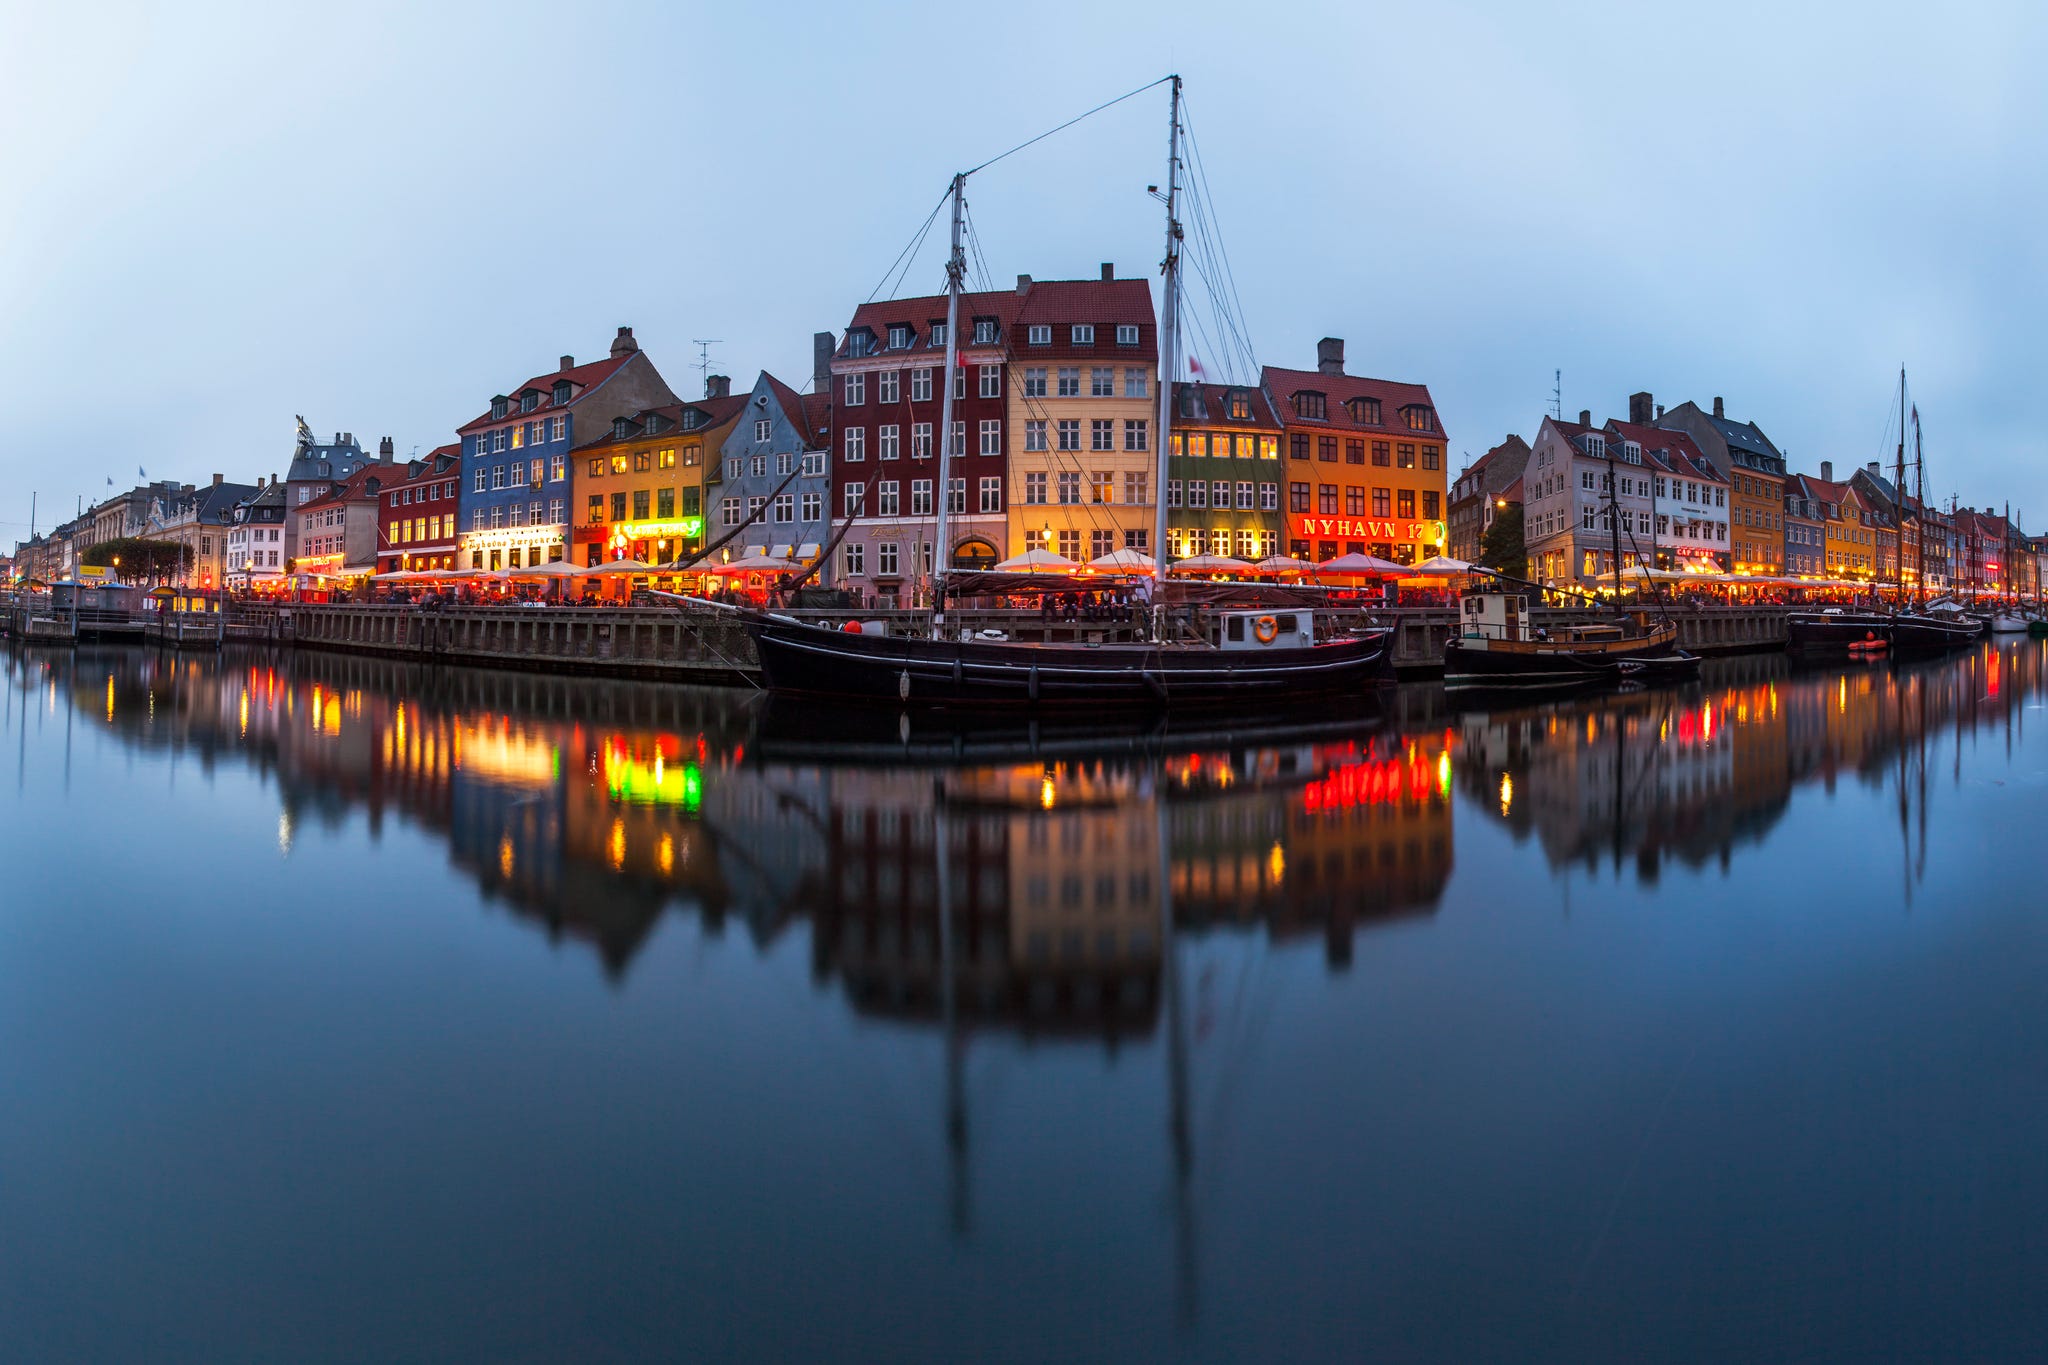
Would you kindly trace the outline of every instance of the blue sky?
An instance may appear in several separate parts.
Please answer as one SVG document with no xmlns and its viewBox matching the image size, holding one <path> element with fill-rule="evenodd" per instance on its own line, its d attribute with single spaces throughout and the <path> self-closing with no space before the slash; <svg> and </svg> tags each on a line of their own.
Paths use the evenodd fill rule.
<svg viewBox="0 0 2048 1365">
<path fill-rule="evenodd" d="M 1757 419 L 1804 470 L 1889 457 L 1888 410 L 1903 360 L 1927 425 L 1931 493 L 2026 507 L 2030 527 L 2048 527 L 2048 489 L 2033 398 L 2043 306 L 2048 17 L 2022 4 L 1654 7 L 1618 4 L 844 6 L 0 4 L 0 350 L 0 539 L 22 535 L 36 488 L 44 524 L 115 479 L 282 473 L 294 419 L 424 450 L 563 352 L 594 358 L 627 323 L 678 391 L 696 390 L 694 337 L 718 338 L 713 365 L 744 385 L 763 367 L 801 384 L 814 330 L 843 327 L 940 196 L 948 174 L 1171 69 L 1180 71 L 1258 359 L 1306 367 L 1320 335 L 1346 337 L 1352 371 L 1430 384 L 1457 449 L 1476 455 L 1510 430 L 1532 436 L 1561 368 L 1565 409 L 1618 415 L 1637 388 L 1667 403 L 1725 395 L 1732 414 Z M 970 198 L 991 278 L 1150 272 L 1158 265 L 1165 101 L 1154 91 L 977 176 Z M 936 234 L 905 289 L 939 285 Z"/>
</svg>

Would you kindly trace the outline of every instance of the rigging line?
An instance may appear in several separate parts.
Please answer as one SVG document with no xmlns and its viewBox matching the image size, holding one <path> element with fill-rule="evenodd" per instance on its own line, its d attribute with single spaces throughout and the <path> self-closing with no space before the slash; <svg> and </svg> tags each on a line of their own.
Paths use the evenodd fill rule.
<svg viewBox="0 0 2048 1365">
<path fill-rule="evenodd" d="M 999 154 L 962 173 L 966 176 L 970 176 L 1002 160 L 1117 104 L 1174 79 L 1173 75 L 1166 75 L 1097 106 Z"/>
<path fill-rule="evenodd" d="M 1231 308 L 1239 324 L 1244 324 L 1243 308 L 1220 224 L 1215 221 L 1213 192 L 1210 187 L 1204 163 L 1187 114 L 1187 101 L 1184 93 L 1182 99 L 1182 121 L 1189 148 L 1190 165 L 1200 186 L 1197 198 L 1202 202 L 1205 221 L 1209 223 L 1216 249 L 1222 259 L 1223 273 L 1228 289 Z M 1248 329 L 1244 340 L 1255 371 L 1257 367 L 1256 355 L 1251 350 Z"/>
<path fill-rule="evenodd" d="M 949 197 L 951 193 L 950 186 L 947 193 L 942 196 L 920 228 L 914 233 L 910 242 L 885 272 L 881 282 L 866 301 L 872 303 L 889 283 L 891 276 L 897 274 L 897 267 L 902 264 L 907 271 L 908 260 L 914 256 Z"/>
</svg>

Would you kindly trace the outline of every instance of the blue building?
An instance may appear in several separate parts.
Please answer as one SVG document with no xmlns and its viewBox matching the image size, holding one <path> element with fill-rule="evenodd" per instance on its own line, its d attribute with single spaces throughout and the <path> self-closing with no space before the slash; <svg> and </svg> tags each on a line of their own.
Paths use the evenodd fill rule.
<svg viewBox="0 0 2048 1365">
<path fill-rule="evenodd" d="M 820 393 L 798 394 L 786 384 L 763 371 L 750 392 L 745 409 L 723 443 L 720 481 L 709 485 L 707 544 L 728 535 L 754 512 L 761 515 L 726 547 L 731 559 L 759 552 L 808 564 L 819 556 L 830 532 L 830 464 L 831 425 L 829 376 Z M 828 364 L 833 334 L 820 334 Z"/>
<path fill-rule="evenodd" d="M 458 518 L 460 567 L 491 569 L 532 566 L 564 559 L 570 514 L 573 470 L 571 451 L 607 436 L 614 417 L 676 402 L 674 395 L 634 340 L 630 327 L 620 327 L 606 360 L 578 366 L 572 356 L 562 355 L 557 372 L 534 377 L 507 394 L 494 395 L 487 412 L 459 429 L 462 463 Z"/>
</svg>

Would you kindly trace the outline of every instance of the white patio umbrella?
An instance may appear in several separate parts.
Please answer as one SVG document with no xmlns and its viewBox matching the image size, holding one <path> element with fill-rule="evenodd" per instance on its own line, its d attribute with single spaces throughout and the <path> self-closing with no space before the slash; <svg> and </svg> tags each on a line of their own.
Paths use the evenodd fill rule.
<svg viewBox="0 0 2048 1365">
<path fill-rule="evenodd" d="M 1076 562 L 1047 550 L 1034 548 L 994 565 L 995 571 L 1033 573 L 1072 573 L 1080 567 Z"/>
<path fill-rule="evenodd" d="M 1087 567 L 1097 571 L 1120 572 L 1138 571 L 1151 572 L 1156 568 L 1156 561 L 1144 552 L 1126 547 L 1098 557 L 1089 561 Z"/>
<path fill-rule="evenodd" d="M 1448 576 L 1473 572 L 1473 566 L 1467 562 L 1439 555 L 1424 561 L 1407 571 L 1419 576 Z"/>
<path fill-rule="evenodd" d="M 1172 572 L 1200 573 L 1250 573 L 1254 568 L 1250 562 L 1225 556 L 1204 554 L 1183 559 L 1169 565 Z"/>
<path fill-rule="evenodd" d="M 585 570 L 585 574 L 610 576 L 621 575 L 647 575 L 657 572 L 656 567 L 634 559 L 622 559 L 615 561 L 609 561 L 596 568 Z"/>
<path fill-rule="evenodd" d="M 1276 574 L 1310 572 L 1318 568 L 1315 563 L 1290 556 L 1277 554 L 1263 559 L 1253 566 L 1255 571 L 1262 574 Z"/>
<path fill-rule="evenodd" d="M 534 578 L 563 579 L 585 576 L 594 571 L 576 566 L 565 561 L 554 561 L 548 563 L 505 571 L 510 578 Z"/>
<path fill-rule="evenodd" d="M 717 575 L 734 576 L 757 572 L 799 572 L 804 567 L 790 560 L 766 555 L 748 555 L 735 560 L 710 566 L 708 571 Z"/>
</svg>

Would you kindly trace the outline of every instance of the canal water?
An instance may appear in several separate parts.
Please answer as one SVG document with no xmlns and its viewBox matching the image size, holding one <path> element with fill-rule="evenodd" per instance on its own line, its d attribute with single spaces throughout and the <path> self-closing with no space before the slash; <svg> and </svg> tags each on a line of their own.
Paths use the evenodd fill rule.
<svg viewBox="0 0 2048 1365">
<path fill-rule="evenodd" d="M 412 666 L 331 654 L 177 657 L 136 649 L 0 654 L 0 850 L 0 1356 L 12 1360 L 1468 1360 L 2039 1359 L 2048 1347 L 2048 903 L 2048 641 L 2007 640 L 1942 663 L 1802 666 L 1781 656 L 1718 661 L 1686 689 L 1465 709 L 1418 685 L 1348 713 L 1132 730 L 1105 724 L 981 727 L 784 713 L 750 694 Z"/>
</svg>

